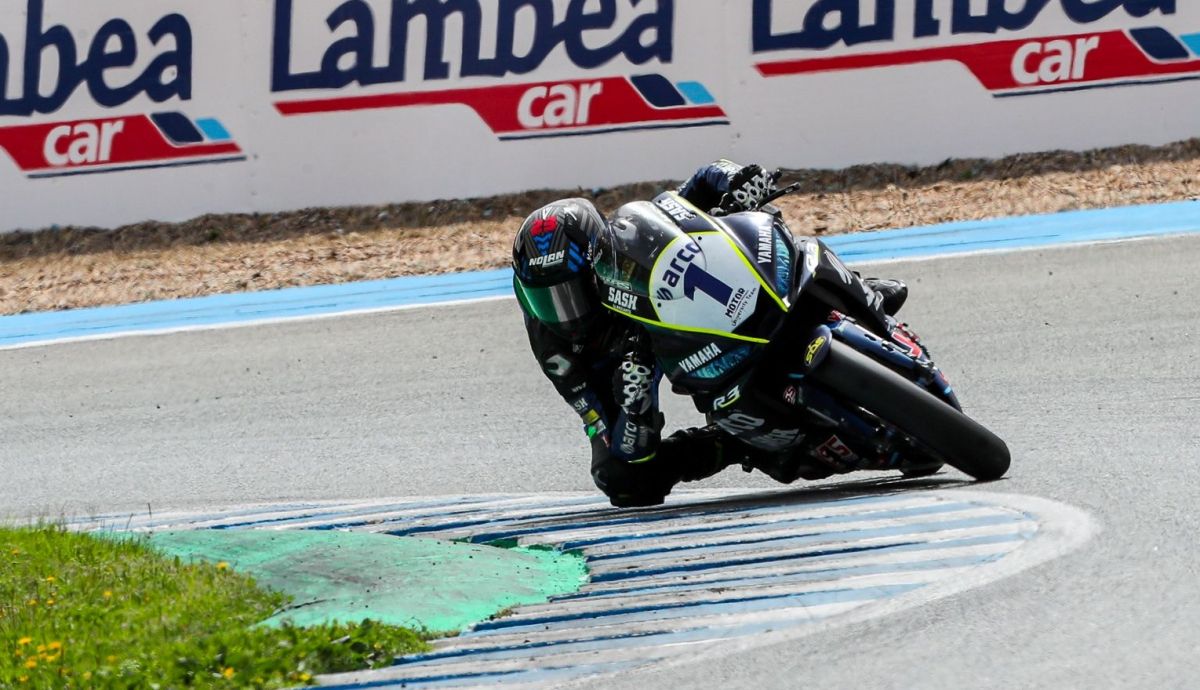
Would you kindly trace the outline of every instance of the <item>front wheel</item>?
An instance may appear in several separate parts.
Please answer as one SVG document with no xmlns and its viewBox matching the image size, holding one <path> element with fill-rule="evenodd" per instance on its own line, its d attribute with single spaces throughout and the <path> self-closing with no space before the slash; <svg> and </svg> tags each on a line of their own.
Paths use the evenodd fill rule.
<svg viewBox="0 0 1200 690">
<path fill-rule="evenodd" d="M 808 376 L 839 399 L 858 405 L 911 436 L 952 466 L 979 480 L 993 480 L 1005 475 L 1010 465 L 1010 453 L 1004 441 L 978 423 L 894 371 L 839 341 L 833 340 L 826 358 Z"/>
</svg>

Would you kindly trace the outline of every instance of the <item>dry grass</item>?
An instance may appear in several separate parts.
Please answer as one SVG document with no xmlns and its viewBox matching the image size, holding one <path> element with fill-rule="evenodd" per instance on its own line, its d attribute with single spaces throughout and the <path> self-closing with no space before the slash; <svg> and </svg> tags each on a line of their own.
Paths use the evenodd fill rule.
<svg viewBox="0 0 1200 690">
<path fill-rule="evenodd" d="M 0 315 L 242 291 L 501 267 L 509 261 L 511 236 L 525 215 L 538 206 L 561 196 L 582 195 L 593 198 L 606 213 L 629 200 L 649 197 L 672 182 L 653 182 L 607 190 L 551 190 L 484 199 L 301 211 L 275 214 L 205 216 L 183 224 L 141 223 L 112 231 L 72 228 L 0 235 Z M 957 160 L 930 167 L 862 166 L 840 171 L 789 171 L 783 181 L 800 181 L 803 191 L 778 203 L 796 234 L 829 234 L 965 220 L 1197 198 L 1200 194 L 1200 138 L 1159 148 L 1128 146 L 1079 154 L 1059 152 L 1015 156 L 995 161 Z"/>
</svg>

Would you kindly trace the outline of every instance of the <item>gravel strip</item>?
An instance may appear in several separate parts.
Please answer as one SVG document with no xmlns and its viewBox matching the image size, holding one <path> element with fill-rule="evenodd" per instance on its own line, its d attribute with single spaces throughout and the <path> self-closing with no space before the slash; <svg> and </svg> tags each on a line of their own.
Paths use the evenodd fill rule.
<svg viewBox="0 0 1200 690">
<path fill-rule="evenodd" d="M 550 190 L 483 199 L 310 210 L 273 214 L 209 215 L 182 224 L 144 223 L 111 230 L 65 228 L 0 235 L 0 315 L 277 288 L 503 267 L 509 260 L 512 235 L 526 214 L 542 204 L 564 196 L 587 196 L 608 213 L 627 201 L 651 196 L 674 182 L 660 181 L 604 190 Z M 803 191 L 778 202 L 795 234 L 820 235 L 1009 216 L 1200 198 L 1200 138 L 1157 148 L 1130 146 L 1079 153 L 1057 152 L 1019 155 L 997 160 L 955 160 L 924 168 L 889 165 L 860 166 L 840 171 L 788 170 L 783 182 L 800 181 Z"/>
</svg>

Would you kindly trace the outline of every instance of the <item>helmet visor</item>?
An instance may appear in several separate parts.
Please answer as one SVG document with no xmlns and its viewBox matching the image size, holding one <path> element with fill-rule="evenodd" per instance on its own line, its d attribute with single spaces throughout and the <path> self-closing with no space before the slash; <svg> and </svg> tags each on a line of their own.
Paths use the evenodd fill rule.
<svg viewBox="0 0 1200 690">
<path fill-rule="evenodd" d="M 592 291 L 583 276 L 576 276 L 564 282 L 544 287 L 531 287 L 519 279 L 514 281 L 518 298 L 529 315 L 549 325 L 564 325 L 580 321 L 591 315 L 595 305 L 592 296 Z"/>
</svg>

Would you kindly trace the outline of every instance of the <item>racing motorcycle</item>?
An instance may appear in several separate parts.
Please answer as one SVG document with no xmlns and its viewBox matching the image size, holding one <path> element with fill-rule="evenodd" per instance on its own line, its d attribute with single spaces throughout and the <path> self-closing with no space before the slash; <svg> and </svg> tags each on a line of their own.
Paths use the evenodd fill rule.
<svg viewBox="0 0 1200 690">
<path fill-rule="evenodd" d="M 763 471 L 784 482 L 858 470 L 900 470 L 907 476 L 931 475 L 946 463 L 979 480 L 996 480 L 1008 470 L 1011 456 L 1003 440 L 963 413 L 953 389 L 915 333 L 882 312 L 882 299 L 818 239 L 794 239 L 771 202 L 796 187 L 777 191 L 755 210 L 717 217 L 699 209 L 674 192 L 623 206 L 591 248 L 603 307 L 645 325 L 656 357 L 675 392 L 688 395 L 712 423 L 779 461 Z"/>
</svg>

